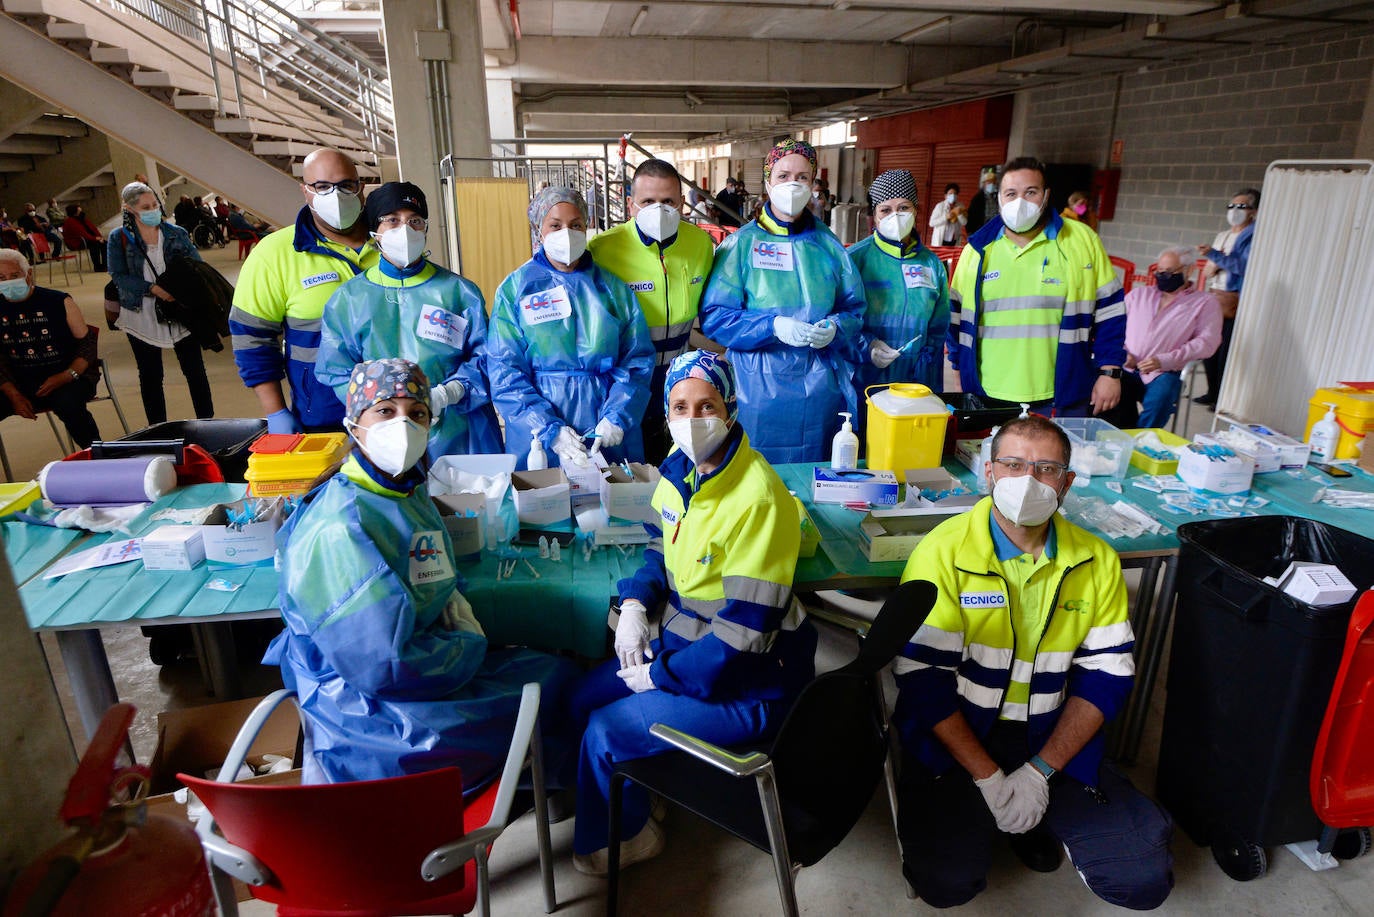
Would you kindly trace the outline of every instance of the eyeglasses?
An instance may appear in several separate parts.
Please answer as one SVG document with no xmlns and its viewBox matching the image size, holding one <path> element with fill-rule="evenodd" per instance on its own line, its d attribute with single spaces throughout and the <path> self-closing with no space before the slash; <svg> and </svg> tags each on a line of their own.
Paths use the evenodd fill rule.
<svg viewBox="0 0 1374 917">
<path fill-rule="evenodd" d="M 340 191 L 346 194 L 356 194 L 360 191 L 362 184 L 360 180 L 344 180 L 339 182 L 319 181 L 304 184 L 317 195 L 327 195 Z"/>
<path fill-rule="evenodd" d="M 1255 209 L 1254 205 L 1242 203 L 1232 203 L 1227 205 L 1227 210 L 1250 210 Z"/>
<path fill-rule="evenodd" d="M 1033 473 L 1036 478 L 1046 481 L 1062 481 L 1069 470 L 1069 466 L 1059 462 L 1049 461 L 1039 461 L 1031 462 L 1018 457 L 1003 457 L 993 460 L 1010 474 L 1014 476 L 1019 476 Z"/>
<path fill-rule="evenodd" d="M 378 226 L 380 232 L 406 226 L 418 232 L 425 232 L 427 228 L 427 220 L 417 216 L 404 220 L 395 216 L 384 216 L 379 219 Z"/>
</svg>

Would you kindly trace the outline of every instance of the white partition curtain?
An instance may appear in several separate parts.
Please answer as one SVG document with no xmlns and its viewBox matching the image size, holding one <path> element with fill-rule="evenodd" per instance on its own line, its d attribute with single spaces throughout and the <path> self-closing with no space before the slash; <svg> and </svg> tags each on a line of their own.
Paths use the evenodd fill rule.
<svg viewBox="0 0 1374 917">
<path fill-rule="evenodd" d="M 1374 181 L 1374 161 L 1273 162 L 1266 171 L 1259 213 L 1217 412 L 1267 425 L 1301 439 L 1305 434 L 1309 400 L 1316 389 L 1344 381 L 1374 380 Z"/>
</svg>

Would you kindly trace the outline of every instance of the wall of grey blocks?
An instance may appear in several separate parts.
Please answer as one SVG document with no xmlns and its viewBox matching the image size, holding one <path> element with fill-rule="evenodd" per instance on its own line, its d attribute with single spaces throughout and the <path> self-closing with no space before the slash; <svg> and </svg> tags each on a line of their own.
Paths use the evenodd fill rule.
<svg viewBox="0 0 1374 917">
<path fill-rule="evenodd" d="M 1352 159 L 1374 67 L 1374 33 L 1363 30 L 1334 39 L 1298 41 L 1278 49 L 1206 51 L 1207 61 L 1089 80 L 1023 93 L 1016 104 L 1026 104 L 1024 143 L 1010 155 L 1033 155 L 1048 161 L 1106 166 L 1112 140 L 1123 140 L 1122 173 L 1115 218 L 1100 225 L 1107 253 L 1133 260 L 1141 274 L 1165 245 L 1209 243 L 1225 225 L 1224 203 L 1242 186 L 1261 186 L 1267 164 L 1278 159 Z"/>
</svg>

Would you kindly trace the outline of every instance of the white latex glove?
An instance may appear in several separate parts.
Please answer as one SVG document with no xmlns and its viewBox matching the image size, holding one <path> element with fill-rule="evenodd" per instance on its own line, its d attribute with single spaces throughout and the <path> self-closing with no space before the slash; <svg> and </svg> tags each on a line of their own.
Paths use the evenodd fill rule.
<svg viewBox="0 0 1374 917">
<path fill-rule="evenodd" d="M 784 316 L 776 316 L 773 321 L 775 335 L 784 343 L 790 346 L 799 347 L 809 346 L 812 342 L 815 330 L 811 324 Z"/>
<path fill-rule="evenodd" d="M 578 433 L 570 427 L 564 425 L 559 431 L 551 448 L 563 464 L 583 466 L 587 464 L 588 458 L 587 449 Z"/>
<path fill-rule="evenodd" d="M 900 351 L 892 347 L 880 339 L 874 339 L 870 346 L 870 359 L 873 365 L 880 369 L 884 369 L 891 365 L 900 355 Z"/>
<path fill-rule="evenodd" d="M 820 322 L 812 325 L 812 338 L 809 345 L 814 349 L 821 349 L 829 345 L 837 333 L 837 326 L 835 322 L 829 319 L 825 319 Z"/>
<path fill-rule="evenodd" d="M 1006 784 L 1006 775 L 999 769 L 992 774 L 980 780 L 975 780 L 974 784 L 982 794 L 989 809 L 997 822 L 998 828 L 1002 831 L 1003 812 L 1010 797 L 1010 789 Z"/>
<path fill-rule="evenodd" d="M 651 637 L 647 619 L 647 609 L 640 601 L 631 599 L 621 603 L 619 620 L 615 631 L 614 650 L 622 668 L 627 669 L 654 657 L 650 647 Z"/>
<path fill-rule="evenodd" d="M 642 663 L 623 668 L 617 671 L 617 675 L 622 678 L 627 687 L 636 694 L 655 689 L 650 676 L 651 663 Z"/>
<path fill-rule="evenodd" d="M 1028 761 L 1006 778 L 1003 785 L 1011 792 L 998 823 L 999 829 L 1014 834 L 1022 834 L 1034 828 L 1041 820 L 1048 806 L 1049 796 L 1048 780 Z"/>
<path fill-rule="evenodd" d="M 441 385 L 433 386 L 430 391 L 431 413 L 435 416 L 439 415 L 449 406 L 456 404 L 462 400 L 466 393 L 465 385 L 460 381 L 454 380 Z"/>
<path fill-rule="evenodd" d="M 455 589 L 444 607 L 441 620 L 444 627 L 450 631 L 465 631 L 484 636 L 484 632 L 480 624 L 476 619 L 471 605 L 461 593 Z"/>
<path fill-rule="evenodd" d="M 608 419 L 603 417 L 597 424 L 594 431 L 594 435 L 599 442 L 601 447 L 613 448 L 621 443 L 624 437 L 623 429 Z"/>
</svg>

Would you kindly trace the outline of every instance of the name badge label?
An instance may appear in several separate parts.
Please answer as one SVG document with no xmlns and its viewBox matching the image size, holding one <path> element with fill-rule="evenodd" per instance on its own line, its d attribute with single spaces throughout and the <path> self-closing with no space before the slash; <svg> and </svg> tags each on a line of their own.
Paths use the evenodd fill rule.
<svg viewBox="0 0 1374 917">
<path fill-rule="evenodd" d="M 751 247 L 751 266 L 757 269 L 786 271 L 794 271 L 792 242 L 780 242 L 765 240 L 759 240 Z"/>
<path fill-rule="evenodd" d="M 627 284 L 631 291 L 638 293 L 643 292 L 653 292 L 655 288 L 654 281 L 640 281 Z"/>
<path fill-rule="evenodd" d="M 301 285 L 303 289 L 309 289 L 324 283 L 339 282 L 341 278 L 338 271 L 329 271 L 302 278 Z"/>
<path fill-rule="evenodd" d="M 431 340 L 455 348 L 461 348 L 468 321 L 462 316 L 436 306 L 427 306 L 422 309 L 416 328 L 416 335 L 421 338 Z"/>
<path fill-rule="evenodd" d="M 1000 608 L 1007 607 L 1007 598 L 1005 594 L 997 591 L 981 591 L 977 592 L 964 592 L 959 595 L 960 606 L 964 608 Z"/>
<path fill-rule="evenodd" d="M 566 288 L 560 284 L 552 288 L 527 295 L 520 300 L 521 312 L 524 322 L 529 325 L 536 325 L 552 321 L 559 321 L 570 317 L 572 313 L 570 300 Z"/>
<path fill-rule="evenodd" d="M 925 288 L 934 289 L 935 285 L 929 271 L 924 265 L 914 264 L 909 264 L 902 267 L 906 289 Z"/>
<path fill-rule="evenodd" d="M 454 575 L 452 566 L 445 550 L 442 533 L 438 531 L 419 531 L 412 536 L 409 552 L 409 580 L 412 585 L 418 585 L 444 579 L 452 579 Z"/>
</svg>

